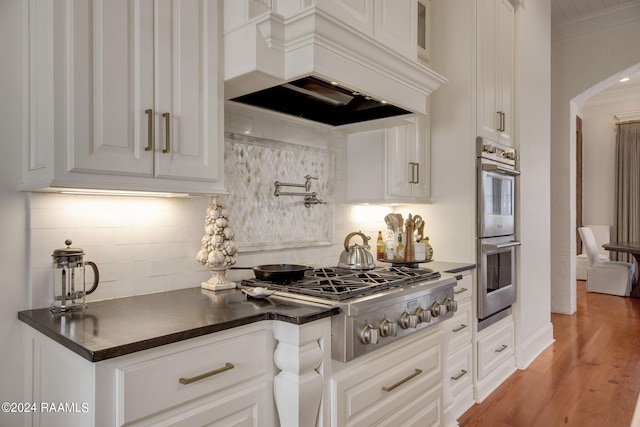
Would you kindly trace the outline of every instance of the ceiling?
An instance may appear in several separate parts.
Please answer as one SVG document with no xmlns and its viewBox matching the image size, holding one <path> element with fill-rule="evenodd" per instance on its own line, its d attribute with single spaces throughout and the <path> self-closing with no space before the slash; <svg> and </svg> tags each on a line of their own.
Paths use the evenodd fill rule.
<svg viewBox="0 0 640 427">
<path fill-rule="evenodd" d="M 553 25 L 561 25 L 576 19 L 583 19 L 617 8 L 640 2 L 640 0 L 551 0 L 551 19 Z"/>
<path fill-rule="evenodd" d="M 640 4 L 640 0 L 551 0 L 551 15 L 552 31 L 564 27 L 580 22 L 583 25 L 589 27 L 593 26 L 596 20 L 608 14 L 619 17 L 633 12 Z M 615 83 L 600 93 L 599 96 L 610 96 L 616 93 L 620 93 L 631 90 L 636 91 L 640 91 L 640 72 L 629 75 L 630 80 L 624 83 Z M 596 94 L 592 99 L 598 97 Z"/>
</svg>

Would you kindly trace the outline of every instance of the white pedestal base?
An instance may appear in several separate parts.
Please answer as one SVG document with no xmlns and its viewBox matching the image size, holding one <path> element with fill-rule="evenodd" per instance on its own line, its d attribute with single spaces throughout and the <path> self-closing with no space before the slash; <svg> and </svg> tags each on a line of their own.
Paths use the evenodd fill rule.
<svg viewBox="0 0 640 427">
<path fill-rule="evenodd" d="M 218 290 L 232 289 L 236 287 L 236 283 L 228 280 L 225 276 L 227 268 L 222 268 L 220 269 L 211 269 L 212 275 L 210 279 L 205 282 L 200 283 L 202 288 L 215 291 Z"/>
</svg>

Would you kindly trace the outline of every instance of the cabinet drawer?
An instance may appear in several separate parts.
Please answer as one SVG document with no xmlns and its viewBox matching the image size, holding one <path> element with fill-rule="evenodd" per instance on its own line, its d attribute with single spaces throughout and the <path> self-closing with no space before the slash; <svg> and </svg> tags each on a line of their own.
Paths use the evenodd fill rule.
<svg viewBox="0 0 640 427">
<path fill-rule="evenodd" d="M 470 342 L 472 335 L 472 319 L 471 300 L 466 301 L 458 304 L 458 309 L 453 318 L 446 321 L 443 326 L 448 344 L 447 351 L 450 352 L 454 351 L 463 345 Z"/>
<path fill-rule="evenodd" d="M 445 377 L 446 388 L 449 396 L 454 400 L 460 393 L 472 386 L 472 350 L 471 343 L 470 343 L 449 355 L 448 360 L 447 369 Z"/>
<path fill-rule="evenodd" d="M 264 353 L 269 344 L 267 331 L 258 331 L 186 350 L 179 351 L 117 368 L 116 373 L 116 384 L 118 392 L 117 403 L 117 419 L 123 424 L 170 408 L 196 398 L 224 389 L 265 374 L 267 370 L 267 358 Z"/>
<path fill-rule="evenodd" d="M 333 405 L 337 408 L 333 425 L 362 426 L 370 426 L 395 413 L 430 391 L 436 390 L 438 417 L 441 417 L 442 393 L 441 383 L 443 374 L 442 359 L 442 333 L 439 329 L 436 334 L 410 342 L 406 345 L 386 353 L 381 357 L 371 359 L 367 362 L 356 365 L 331 380 Z"/>
<path fill-rule="evenodd" d="M 454 289 L 454 300 L 458 301 L 459 303 L 471 299 L 473 282 L 471 275 L 465 275 L 459 280 L 458 280 L 456 285 Z"/>
<path fill-rule="evenodd" d="M 420 395 L 415 399 L 405 405 L 400 409 L 383 420 L 375 424 L 378 427 L 393 427 L 397 426 L 408 427 L 438 427 L 443 425 L 442 418 L 442 400 L 439 398 L 440 394 L 440 389 L 439 387 Z"/>
<path fill-rule="evenodd" d="M 514 355 L 514 329 L 512 321 L 504 324 L 488 335 L 478 340 L 478 346 L 477 350 L 478 358 L 478 379 L 481 379 L 499 367 L 501 364 Z"/>
</svg>

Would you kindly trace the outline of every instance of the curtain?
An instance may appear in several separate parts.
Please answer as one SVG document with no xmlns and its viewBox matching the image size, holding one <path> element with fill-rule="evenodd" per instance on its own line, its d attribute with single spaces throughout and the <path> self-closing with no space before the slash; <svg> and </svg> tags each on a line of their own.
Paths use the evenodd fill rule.
<svg viewBox="0 0 640 427">
<path fill-rule="evenodd" d="M 623 242 L 640 242 L 640 120 L 617 123 L 616 151 L 615 210 L 615 221 L 614 228 L 616 241 Z M 629 262 L 633 262 L 630 254 L 613 252 L 613 257 L 617 260 Z"/>
</svg>

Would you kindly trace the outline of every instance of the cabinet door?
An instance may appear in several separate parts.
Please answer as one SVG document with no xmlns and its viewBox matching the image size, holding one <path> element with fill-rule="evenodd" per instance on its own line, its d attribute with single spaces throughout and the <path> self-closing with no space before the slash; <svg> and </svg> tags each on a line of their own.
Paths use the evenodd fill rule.
<svg viewBox="0 0 640 427">
<path fill-rule="evenodd" d="M 158 4 L 158 27 L 156 45 L 157 56 L 155 78 L 155 98 L 156 146 L 154 151 L 157 177 L 193 179 L 208 181 L 218 181 L 222 172 L 222 151 L 217 148 L 222 146 L 222 133 L 220 128 L 222 109 L 218 100 L 219 86 L 218 57 L 222 55 L 218 45 L 218 22 L 217 3 L 204 0 L 184 0 L 180 1 L 160 0 Z"/>
<path fill-rule="evenodd" d="M 66 171 L 86 172 L 95 171 L 112 174 L 123 173 L 136 175 L 151 176 L 153 167 L 151 151 L 144 151 L 151 137 L 148 124 L 150 117 L 144 110 L 153 108 L 153 12 L 153 0 L 142 0 L 135 2 L 127 0 L 81 0 L 66 3 L 65 18 L 55 32 L 61 32 L 66 43 L 58 43 L 55 49 L 63 49 L 58 61 L 64 61 L 59 78 L 64 80 L 57 90 L 64 88 L 65 93 L 60 96 L 67 102 L 55 115 L 58 129 L 67 129 L 58 139 L 66 141 L 64 150 L 56 152 L 56 163 L 67 158 Z"/>
<path fill-rule="evenodd" d="M 499 111 L 504 113 L 502 128 L 500 135 L 501 142 L 508 145 L 512 145 L 513 119 L 514 112 L 513 108 L 514 54 L 514 10 L 509 0 L 500 0 L 497 6 L 497 48 L 499 53 L 498 58 L 498 83 L 497 87 L 498 91 L 498 101 Z"/>
<path fill-rule="evenodd" d="M 316 0 L 317 7 L 325 11 L 347 24 L 369 35 L 373 35 L 373 28 L 374 0 Z"/>
<path fill-rule="evenodd" d="M 477 97 L 478 135 L 488 139 L 506 144 L 512 144 L 513 105 L 514 35 L 514 10 L 509 0 L 477 1 L 477 77 L 478 93 Z"/>
<path fill-rule="evenodd" d="M 411 125 L 394 126 L 386 130 L 387 167 L 388 175 L 388 195 L 392 197 L 411 197 L 412 193 L 412 183 L 415 181 L 416 169 L 418 169 L 412 156 L 413 148 L 411 143 L 414 139 L 415 131 Z"/>
<path fill-rule="evenodd" d="M 496 5 L 498 0 L 481 0 L 476 2 L 477 12 L 477 30 L 478 34 L 477 41 L 477 109 L 478 131 L 479 135 L 496 142 L 499 137 L 497 129 L 500 121 L 497 108 L 497 57 L 496 34 Z"/>
<path fill-rule="evenodd" d="M 410 58 L 416 59 L 417 55 L 417 6 L 413 0 L 398 0 L 394 1 L 380 0 L 375 1 L 374 22 L 374 36 L 376 40 L 393 49 L 397 52 Z"/>
<path fill-rule="evenodd" d="M 428 159 L 426 119 L 422 117 L 416 117 L 412 123 L 387 129 L 387 151 L 388 197 L 410 198 L 417 202 L 424 201 L 429 198 Z"/>
</svg>

